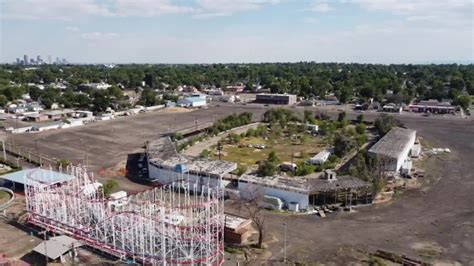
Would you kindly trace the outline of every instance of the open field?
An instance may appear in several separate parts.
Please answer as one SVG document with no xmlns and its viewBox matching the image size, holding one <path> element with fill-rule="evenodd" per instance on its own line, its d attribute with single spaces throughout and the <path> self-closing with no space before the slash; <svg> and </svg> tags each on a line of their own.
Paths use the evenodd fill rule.
<svg viewBox="0 0 474 266">
<path fill-rule="evenodd" d="M 221 159 L 234 162 L 247 167 L 256 167 L 256 165 L 259 161 L 267 159 L 270 152 L 274 150 L 282 162 L 289 162 L 293 161 L 295 163 L 308 160 L 312 156 L 316 154 L 324 148 L 325 144 L 320 137 L 308 137 L 307 142 L 303 143 L 299 141 L 292 141 L 286 138 L 270 139 L 265 139 L 261 137 L 247 137 L 242 139 L 238 144 L 227 144 L 223 146 L 223 155 Z M 257 144 L 264 144 L 266 149 L 258 149 L 254 147 Z M 214 151 L 213 158 L 217 158 L 215 150 Z"/>
<path fill-rule="evenodd" d="M 288 257 L 293 258 L 302 258 L 306 261 L 332 262 L 338 264 L 347 264 L 349 259 L 344 252 L 346 248 L 370 250 L 383 249 L 418 257 L 436 255 L 435 261 L 460 262 L 465 265 L 474 264 L 474 213 L 472 195 L 474 188 L 474 174 L 472 162 L 474 155 L 474 121 L 466 119 L 412 116 L 401 115 L 397 117 L 408 127 L 417 130 L 419 135 L 436 147 L 446 147 L 452 150 L 451 154 L 436 156 L 427 161 L 427 170 L 424 182 L 428 183 L 427 187 L 405 192 L 393 202 L 362 208 L 353 214 L 341 213 L 322 219 L 315 216 L 293 216 L 270 213 L 267 219 L 267 230 L 272 238 L 279 240 L 270 244 L 271 259 L 283 259 L 283 221 L 288 223 Z M 126 155 L 134 151 L 141 150 L 145 139 L 152 139 L 167 131 L 177 121 L 176 128 L 191 128 L 195 126 L 195 119 L 199 120 L 199 125 L 214 121 L 216 115 L 222 117 L 231 113 L 249 111 L 258 119 L 269 108 L 259 105 L 223 105 L 186 113 L 168 114 L 152 112 L 72 129 L 14 136 L 15 141 L 34 149 L 34 139 L 40 139 L 38 143 L 40 152 L 59 158 L 69 159 L 80 163 L 83 152 L 80 139 L 84 139 L 84 148 L 87 152 L 90 164 L 95 172 L 102 167 L 114 166 L 126 159 Z M 7 242 L 0 243 L 0 248 L 9 241 L 16 240 L 15 245 L 22 246 L 31 245 L 28 238 L 23 239 L 14 234 L 15 228 L 1 224 L 2 228 L 13 233 L 6 235 Z M 120 186 L 126 185 L 131 187 L 137 185 L 124 178 L 120 178 Z M 365 118 L 372 121 L 378 114 L 364 113 Z M 353 119 L 359 114 L 348 112 L 348 118 Z M 327 112 L 333 117 L 337 116 L 337 111 Z M 313 111 L 317 108 L 305 108 Z"/>
</svg>

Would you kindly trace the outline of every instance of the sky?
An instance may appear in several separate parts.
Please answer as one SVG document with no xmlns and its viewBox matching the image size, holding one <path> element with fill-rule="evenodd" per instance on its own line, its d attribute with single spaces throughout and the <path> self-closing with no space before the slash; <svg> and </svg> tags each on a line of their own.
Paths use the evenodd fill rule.
<svg viewBox="0 0 474 266">
<path fill-rule="evenodd" d="M 67 58 L 70 62 L 81 63 L 246 63 L 314 61 L 318 62 L 399 63 L 445 63 L 449 62 L 470 63 L 474 61 L 473 0 L 0 0 L 0 62 L 10 63 L 26 54 L 32 57 L 37 55 Z"/>
</svg>

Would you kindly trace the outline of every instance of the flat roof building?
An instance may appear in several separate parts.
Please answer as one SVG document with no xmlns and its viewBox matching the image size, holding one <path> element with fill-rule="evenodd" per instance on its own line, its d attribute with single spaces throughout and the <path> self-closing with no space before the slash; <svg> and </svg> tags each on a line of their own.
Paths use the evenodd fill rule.
<svg viewBox="0 0 474 266">
<path fill-rule="evenodd" d="M 425 101 L 421 101 L 415 104 L 409 105 L 409 110 L 412 112 L 416 112 L 437 113 L 454 113 L 456 109 L 455 106 L 452 106 L 451 103 L 445 101 L 439 102 L 438 100 L 434 99 L 430 99 Z"/>
<path fill-rule="evenodd" d="M 195 184 L 198 188 L 209 183 L 210 187 L 225 186 L 220 180 L 227 174 L 238 168 L 236 163 L 219 160 L 214 160 L 203 158 L 190 156 L 179 154 L 176 150 L 174 145 L 169 138 L 161 138 L 147 144 L 147 154 L 148 160 L 149 178 L 162 184 L 166 184 L 183 179 L 187 179 L 191 184 Z"/>
<path fill-rule="evenodd" d="M 255 103 L 269 104 L 288 105 L 292 105 L 296 104 L 297 100 L 297 99 L 296 95 L 288 94 L 271 94 L 261 93 L 263 94 L 258 94 L 257 93 Z"/>
<path fill-rule="evenodd" d="M 392 128 L 389 132 L 370 148 L 368 152 L 376 156 L 383 164 L 386 171 L 398 172 L 405 161 L 409 159 L 409 155 L 412 148 L 415 142 L 416 136 L 416 131 L 408 129 L 396 127 L 397 128 Z"/>
<path fill-rule="evenodd" d="M 187 97 L 183 99 L 179 99 L 177 103 L 179 106 L 186 107 L 199 107 L 206 106 L 207 104 L 207 102 L 205 98 L 201 97 Z"/>
<path fill-rule="evenodd" d="M 371 194 L 371 184 L 355 177 L 347 176 L 341 176 L 337 178 L 328 179 L 297 177 L 271 176 L 273 177 L 261 177 L 253 175 L 242 175 L 238 181 L 238 188 L 242 198 L 248 198 L 269 196 L 281 199 L 288 208 L 290 204 L 298 204 L 299 209 L 303 210 L 307 209 L 311 206 L 334 203 L 343 203 L 347 204 L 348 199 L 352 203 L 370 203 L 372 199 Z M 357 194 L 357 191 L 361 191 L 358 196 L 349 199 L 344 193 L 353 193 Z M 370 195 L 370 200 L 367 199 L 367 195 Z"/>
</svg>

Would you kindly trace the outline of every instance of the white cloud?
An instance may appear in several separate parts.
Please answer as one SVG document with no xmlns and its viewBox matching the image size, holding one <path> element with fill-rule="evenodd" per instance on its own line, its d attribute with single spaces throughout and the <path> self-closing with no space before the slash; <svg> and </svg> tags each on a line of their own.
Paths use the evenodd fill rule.
<svg viewBox="0 0 474 266">
<path fill-rule="evenodd" d="M 314 24 L 319 23 L 319 20 L 315 18 L 304 18 L 303 21 L 307 23 Z"/>
<path fill-rule="evenodd" d="M 328 12 L 332 10 L 332 8 L 329 4 L 329 1 L 327 0 L 313 0 L 313 1 L 310 6 L 307 10 L 310 11 L 324 13 Z"/>
<path fill-rule="evenodd" d="M 86 33 L 81 33 L 80 37 L 86 40 L 98 41 L 103 40 L 109 40 L 118 36 L 118 34 L 117 33 L 109 32 L 84 32 Z"/>
<path fill-rule="evenodd" d="M 68 26 L 64 29 L 66 29 L 66 31 L 74 32 L 78 32 L 80 29 L 78 27 L 72 26 Z"/>
<path fill-rule="evenodd" d="M 170 1 L 166 0 L 114 0 L 116 1 L 113 6 L 115 10 L 114 14 L 118 16 L 127 16 L 148 17 L 157 16 L 167 14 L 192 13 L 196 11 L 195 8 L 185 6 L 173 5 Z"/>
<path fill-rule="evenodd" d="M 145 17 L 157 16 L 165 14 L 190 13 L 195 11 L 194 8 L 172 4 L 169 0 L 111 0 L 100 3 L 94 0 L 3 0 L 3 8 L 1 11 L 2 17 L 13 19 L 43 19 L 66 20 L 70 20 L 87 16 L 126 17 L 132 16 Z"/>
<path fill-rule="evenodd" d="M 238 12 L 258 10 L 262 8 L 263 6 L 271 4 L 276 4 L 280 2 L 279 0 L 198 0 L 198 4 L 200 8 L 200 12 L 193 17 L 200 18 L 204 18 L 222 16 L 228 16 Z"/>
<path fill-rule="evenodd" d="M 183 1 L 182 4 L 176 4 L 176 2 L 171 0 L 111 0 L 100 2 L 96 0 L 3 0 L 3 7 L 0 14 L 5 18 L 16 19 L 48 19 L 71 20 L 87 16 L 126 17 L 152 17 L 169 14 L 195 14 L 196 17 L 205 17 L 228 16 L 238 12 L 247 11 L 258 10 L 266 5 L 278 3 L 281 0 L 205 0 Z"/>
<path fill-rule="evenodd" d="M 4 0 L 2 10 L 0 11 L 3 18 L 22 19 L 48 19 L 69 20 L 86 15 L 108 15 L 109 11 L 104 7 L 98 4 L 93 0 L 74 0 L 70 1 L 60 0 Z"/>
</svg>

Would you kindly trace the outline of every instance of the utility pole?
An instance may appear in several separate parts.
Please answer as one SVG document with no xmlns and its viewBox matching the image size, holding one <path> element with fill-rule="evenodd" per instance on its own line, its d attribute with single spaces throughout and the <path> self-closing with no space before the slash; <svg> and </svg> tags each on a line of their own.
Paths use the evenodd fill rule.
<svg viewBox="0 0 474 266">
<path fill-rule="evenodd" d="M 6 141 L 2 140 L 2 144 L 3 154 L 3 158 L 6 163 L 7 158 L 6 157 L 6 153 L 5 142 Z"/>
<path fill-rule="evenodd" d="M 221 155 L 222 145 L 220 141 L 219 141 L 217 146 L 218 152 L 218 157 L 220 161 L 221 159 Z"/>
<path fill-rule="evenodd" d="M 284 227 L 284 262 L 286 265 L 287 259 L 287 223 L 285 222 L 283 223 Z"/>
</svg>

